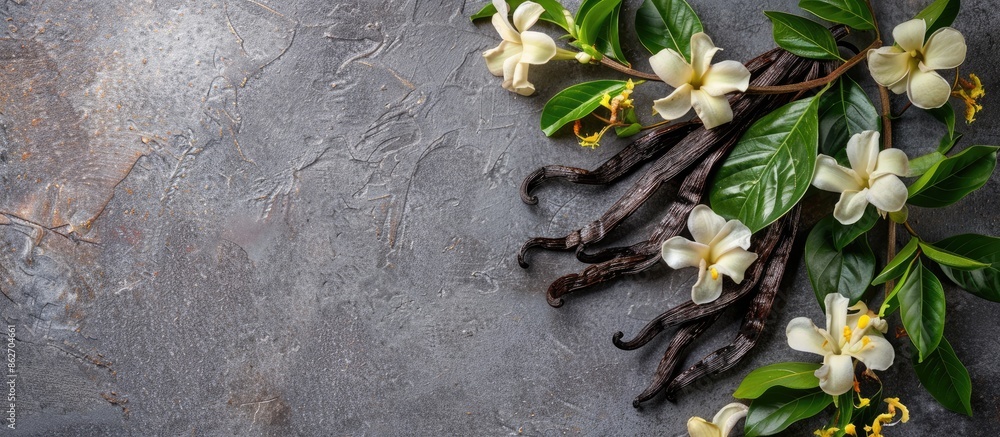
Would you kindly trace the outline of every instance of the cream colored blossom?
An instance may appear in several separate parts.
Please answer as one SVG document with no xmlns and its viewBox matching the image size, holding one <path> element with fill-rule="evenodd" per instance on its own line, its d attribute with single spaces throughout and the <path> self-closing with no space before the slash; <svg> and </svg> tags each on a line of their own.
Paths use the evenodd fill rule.
<svg viewBox="0 0 1000 437">
<path fill-rule="evenodd" d="M 693 107 L 706 128 L 712 128 L 730 122 L 733 118 L 732 110 L 725 95 L 737 91 L 744 91 L 749 87 L 750 73 L 744 65 L 736 61 L 727 60 L 711 65 L 714 54 L 721 49 L 716 47 L 710 37 L 704 33 L 700 32 L 690 36 L 691 62 L 687 62 L 683 55 L 672 49 L 664 49 L 650 58 L 650 64 L 656 75 L 676 89 L 665 98 L 654 101 L 653 109 L 666 120 L 681 118 Z"/>
<path fill-rule="evenodd" d="M 848 309 L 849 300 L 837 293 L 831 293 L 825 297 L 826 317 L 826 329 L 818 328 L 809 318 L 799 317 L 790 321 L 786 329 L 787 340 L 790 347 L 795 350 L 814 353 L 824 357 L 823 364 L 815 373 L 820 382 L 820 388 L 829 395 L 837 396 L 851 390 L 854 385 L 854 358 L 860 360 L 871 370 L 885 370 L 894 362 L 894 351 L 891 344 L 881 336 L 887 331 L 887 322 L 877 317 L 862 301 Z"/>
<path fill-rule="evenodd" d="M 755 253 L 747 251 L 750 245 L 751 233 L 748 227 L 738 220 L 727 221 L 712 211 L 708 206 L 698 205 L 691 212 L 688 219 L 688 227 L 695 241 L 676 236 L 662 243 L 662 257 L 671 268 L 699 267 L 698 281 L 692 286 L 692 301 L 698 305 L 714 301 L 722 294 L 722 276 L 729 276 L 737 285 L 743 281 L 745 271 L 757 257 Z"/>
<path fill-rule="evenodd" d="M 841 167 L 834 158 L 820 154 L 817 159 L 817 166 L 813 181 L 813 185 L 822 190 L 842 193 L 834 209 L 834 216 L 841 224 L 848 225 L 857 222 L 862 216 L 869 203 L 875 205 L 881 213 L 900 211 L 905 205 L 908 195 L 906 185 L 898 178 L 909 174 L 909 162 L 905 153 L 898 149 L 879 150 L 879 133 L 875 131 L 864 131 L 851 137 L 846 147 L 851 168 Z"/>
<path fill-rule="evenodd" d="M 529 66 L 544 64 L 556 57 L 558 51 L 554 40 L 546 34 L 529 30 L 537 21 L 544 11 L 542 6 L 531 1 L 527 1 L 518 6 L 513 15 L 513 26 L 508 19 L 509 8 L 505 0 L 492 0 L 498 12 L 492 16 L 492 23 L 503 40 L 496 48 L 484 52 L 483 54 L 490 72 L 496 76 L 503 76 L 503 88 L 521 95 L 527 96 L 533 94 L 535 90 L 534 85 L 528 81 Z"/>
<path fill-rule="evenodd" d="M 711 423 L 699 417 L 691 417 L 687 423 L 688 431 L 690 437 L 727 437 L 735 427 L 738 422 L 747 415 L 748 408 L 746 405 L 739 403 L 732 403 L 725 406 L 716 414 Z"/>
<path fill-rule="evenodd" d="M 914 19 L 896 26 L 893 31 L 895 45 L 883 47 L 868 52 L 869 69 L 874 79 L 897 94 L 906 93 L 913 105 L 925 109 L 940 107 L 946 103 L 952 91 L 950 83 L 934 70 L 956 68 L 965 61 L 967 47 L 965 40 L 961 33 L 951 27 L 945 27 L 938 30 L 925 40 L 926 22 L 922 19 Z"/>
</svg>

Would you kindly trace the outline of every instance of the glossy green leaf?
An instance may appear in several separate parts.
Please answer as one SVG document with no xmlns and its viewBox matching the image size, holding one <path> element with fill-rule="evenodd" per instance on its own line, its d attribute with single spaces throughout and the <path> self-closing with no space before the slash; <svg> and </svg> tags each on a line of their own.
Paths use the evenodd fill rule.
<svg viewBox="0 0 1000 437">
<path fill-rule="evenodd" d="M 852 423 L 854 416 L 854 409 L 855 411 L 854 401 L 855 393 L 852 389 L 837 397 L 836 407 L 837 406 L 836 426 L 840 430 L 834 435 L 843 436 L 845 435 L 844 430 L 847 425 Z"/>
<path fill-rule="evenodd" d="M 883 302 L 878 313 L 880 318 L 885 318 L 894 313 L 899 309 L 899 304 L 898 293 L 906 283 L 918 260 L 918 252 L 914 252 L 914 256 L 905 264 L 901 277 L 894 287 L 886 297 Z"/>
<path fill-rule="evenodd" d="M 955 135 L 955 122 L 956 118 L 954 110 L 950 102 L 938 108 L 927 109 L 926 111 L 932 116 L 943 124 L 944 124 L 947 130 L 947 134 L 946 138 L 953 138 Z M 950 150 L 939 150 L 937 151 L 941 153 L 946 153 Z"/>
<path fill-rule="evenodd" d="M 735 146 L 716 174 L 710 194 L 712 209 L 728 219 L 738 219 L 748 226 L 753 233 L 762 229 L 788 212 L 802 197 L 810 186 L 815 168 L 818 144 L 818 122 L 817 111 L 819 98 L 815 97 L 790 103 L 766 115 L 752 125 Z"/>
<path fill-rule="evenodd" d="M 871 230 L 878 221 L 879 217 L 876 206 L 869 205 L 860 219 L 852 225 L 843 225 L 837 222 L 835 226 L 832 226 L 831 231 L 834 248 L 839 251 L 844 249 L 848 244 L 856 240 L 857 238 Z"/>
<path fill-rule="evenodd" d="M 996 165 L 998 147 L 986 146 L 972 146 L 956 155 L 941 161 L 932 167 L 921 177 L 908 187 L 909 195 L 908 204 L 923 207 L 941 207 L 951 205 L 982 186 L 988 181 Z"/>
<path fill-rule="evenodd" d="M 908 176 L 913 177 L 919 177 L 926 173 L 928 170 L 941 161 L 947 158 L 945 154 L 935 151 L 910 160 L 909 161 L 909 168 L 910 172 Z"/>
<path fill-rule="evenodd" d="M 819 147 L 820 153 L 833 157 L 844 166 L 849 167 L 846 152 L 846 145 L 851 136 L 867 130 L 881 131 L 881 119 L 877 110 L 862 87 L 845 74 L 837 80 L 832 87 L 821 96 L 819 106 Z"/>
<path fill-rule="evenodd" d="M 825 60 L 832 60 L 841 59 L 836 41 L 830 31 L 822 25 L 811 20 L 794 15 L 776 11 L 765 11 L 764 14 L 771 20 L 773 27 L 773 37 L 778 46 L 796 55 L 807 58 Z"/>
<path fill-rule="evenodd" d="M 633 123 L 627 126 L 619 127 L 615 127 L 616 135 L 621 138 L 628 137 L 638 134 L 642 130 L 642 125 L 638 123 Z"/>
<path fill-rule="evenodd" d="M 863 0 L 799 0 L 799 7 L 813 14 L 822 19 L 835 23 L 844 24 L 858 30 L 873 30 L 875 27 L 873 18 L 871 12 L 867 7 Z"/>
<path fill-rule="evenodd" d="M 577 36 L 579 41 L 585 44 L 596 45 L 599 38 L 608 34 L 607 27 L 610 26 L 609 19 L 613 11 L 620 6 L 622 0 L 596 0 L 593 5 L 586 10 L 581 18 L 578 13 L 577 23 L 579 27 Z M 583 12 L 582 6 L 580 11 Z"/>
<path fill-rule="evenodd" d="M 833 397 L 819 389 L 801 390 L 778 387 L 774 387 L 752 401 L 747 415 L 744 430 L 746 437 L 752 437 L 772 435 L 784 430 L 795 422 L 812 417 L 821 412 L 833 402 Z"/>
<path fill-rule="evenodd" d="M 616 95 L 622 92 L 626 86 L 626 81 L 601 80 L 601 81 L 586 82 L 572 86 L 558 93 L 547 102 L 542 111 L 541 120 L 541 127 L 546 136 L 551 136 L 563 126 L 589 114 L 599 107 L 604 94 Z"/>
<path fill-rule="evenodd" d="M 685 0 L 645 0 L 636 13 L 635 28 L 640 43 L 653 54 L 667 48 L 675 50 L 689 61 L 691 56 L 690 49 L 690 40 L 692 35 L 703 31 L 703 26 L 698 16 Z"/>
<path fill-rule="evenodd" d="M 953 23 L 960 9 L 960 0 L 936 0 L 928 6 L 914 17 L 924 19 L 927 24 L 927 29 L 925 37 L 928 37 L 941 28 L 949 26 Z"/>
<path fill-rule="evenodd" d="M 875 272 L 876 258 L 865 238 L 859 238 L 839 250 L 834 246 L 834 229 L 843 226 L 829 215 L 814 226 L 807 238 L 804 251 L 804 256 L 811 284 L 820 306 L 824 306 L 825 297 L 831 293 L 837 293 L 850 299 L 851 304 L 858 302 L 867 290 Z"/>
<path fill-rule="evenodd" d="M 605 26 L 605 32 L 597 37 L 595 45 L 597 50 L 623 64 L 627 66 L 632 66 L 627 60 L 621 47 L 620 39 L 619 35 L 620 31 L 620 10 L 623 4 L 619 3 L 612 11 L 608 18 L 608 22 Z"/>
<path fill-rule="evenodd" d="M 557 25 L 569 32 L 569 28 L 563 13 L 564 7 L 556 0 L 530 0 L 541 5 L 546 11 L 540 16 L 540 20 L 549 22 Z M 491 18 L 497 11 L 493 4 L 489 3 L 476 13 L 469 18 L 473 21 L 485 18 Z M 521 4 L 529 0 L 507 0 L 512 12 Z"/>
<path fill-rule="evenodd" d="M 747 399 L 756 399 L 765 393 L 769 388 L 778 386 L 796 389 L 806 389 L 819 387 L 819 379 L 813 374 L 821 365 L 817 363 L 783 362 L 762 367 L 754 370 L 746 376 L 733 394 L 734 398 Z"/>
<path fill-rule="evenodd" d="M 917 250 L 919 246 L 919 240 L 916 238 L 911 238 L 910 240 L 885 267 L 876 278 L 872 281 L 872 285 L 879 285 L 891 280 L 898 278 L 903 275 L 910 263 L 917 254 Z"/>
<path fill-rule="evenodd" d="M 942 270 L 950 280 L 972 294 L 991 301 L 1000 302 L 1000 238 L 973 234 L 964 234 L 950 237 L 936 243 L 935 246 L 970 259 L 989 264 L 989 266 L 978 270 L 966 271 L 951 268 L 947 266 L 942 266 Z"/>
<path fill-rule="evenodd" d="M 938 347 L 921 362 L 914 361 L 914 369 L 920 382 L 935 399 L 944 407 L 955 412 L 972 416 L 971 399 L 972 388 L 970 375 L 955 353 L 951 345 L 946 339 L 942 339 Z"/>
<path fill-rule="evenodd" d="M 937 277 L 929 270 L 918 259 L 912 270 L 900 288 L 897 295 L 899 301 L 902 321 L 912 344 L 917 348 L 920 362 L 936 349 L 942 338 L 945 318 L 945 297 L 943 287 Z"/>
<path fill-rule="evenodd" d="M 941 265 L 961 270 L 974 270 L 989 267 L 990 263 L 985 263 L 970 259 L 965 257 L 936 247 L 925 242 L 919 242 L 922 251 L 927 257 Z"/>
</svg>

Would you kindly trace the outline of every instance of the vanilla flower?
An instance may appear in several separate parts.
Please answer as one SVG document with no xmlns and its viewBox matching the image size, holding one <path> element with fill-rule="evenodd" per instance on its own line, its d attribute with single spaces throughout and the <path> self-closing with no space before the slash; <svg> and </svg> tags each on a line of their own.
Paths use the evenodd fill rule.
<svg viewBox="0 0 1000 437">
<path fill-rule="evenodd" d="M 720 48 L 715 47 L 710 37 L 702 32 L 690 36 L 691 62 L 687 62 L 683 55 L 672 49 L 664 49 L 650 58 L 650 64 L 655 73 L 666 83 L 676 89 L 665 98 L 654 101 L 653 109 L 662 117 L 667 120 L 677 119 L 684 115 L 693 107 L 706 128 L 710 129 L 729 122 L 733 119 L 732 110 L 725 95 L 737 91 L 744 91 L 749 87 L 750 73 L 744 65 L 738 62 L 729 60 L 711 65 L 712 57 Z"/>
<path fill-rule="evenodd" d="M 496 76 L 503 76 L 502 88 L 526 96 L 533 94 L 535 90 L 534 85 L 527 81 L 529 66 L 544 64 L 566 50 L 558 50 L 554 41 L 551 37 L 543 33 L 527 30 L 535 24 L 544 11 L 542 6 L 531 1 L 527 1 L 518 6 L 513 15 L 513 26 L 508 19 L 509 8 L 505 0 L 492 0 L 498 12 L 492 16 L 492 23 L 503 40 L 497 47 L 483 53 L 489 71 Z M 571 58 L 576 54 L 567 54 Z"/>
<path fill-rule="evenodd" d="M 688 431 L 690 437 L 727 437 L 739 421 L 747 415 L 748 407 L 740 403 L 732 403 L 725 406 L 716 414 L 711 423 L 699 417 L 691 417 L 687 423 Z"/>
<path fill-rule="evenodd" d="M 967 48 L 964 37 L 955 29 L 948 27 L 941 28 L 935 32 L 925 41 L 926 23 L 923 19 L 914 19 L 894 27 L 893 36 L 897 45 L 879 48 L 868 53 L 869 68 L 874 79 L 881 85 L 889 88 L 896 94 L 906 93 L 913 105 L 924 109 L 940 107 L 946 103 L 952 91 L 950 83 L 934 70 L 955 68 L 964 62 Z"/>
<path fill-rule="evenodd" d="M 662 257 L 671 268 L 699 267 L 698 281 L 692 286 L 692 301 L 696 304 L 702 304 L 714 301 L 722 294 L 722 276 L 729 276 L 737 285 L 743 281 L 745 271 L 756 258 L 757 254 L 747 251 L 750 245 L 751 232 L 748 227 L 738 220 L 727 221 L 705 205 L 697 205 L 688 216 L 688 227 L 695 241 L 676 236 L 664 242 L 662 246 Z"/>
<path fill-rule="evenodd" d="M 790 347 L 796 350 L 818 354 L 824 356 L 823 365 L 814 373 L 820 379 L 820 389 L 834 397 L 853 389 L 854 377 L 854 358 L 861 361 L 871 370 L 885 370 L 894 362 L 894 351 L 890 343 L 881 336 L 887 329 L 887 322 L 877 317 L 862 301 L 848 309 L 849 300 L 836 292 L 826 295 L 825 302 L 827 320 L 826 329 L 818 328 L 809 318 L 799 317 L 790 321 L 786 329 L 787 340 Z M 848 315 L 849 310 L 855 311 Z"/>
<path fill-rule="evenodd" d="M 904 152 L 898 149 L 890 149 L 879 151 L 879 131 L 864 131 L 851 137 L 846 147 L 850 168 L 841 167 L 834 158 L 821 154 L 817 157 L 817 168 L 812 184 L 818 188 L 826 191 L 839 192 L 841 196 L 834 209 L 834 216 L 841 224 L 848 225 L 857 222 L 862 216 L 869 203 L 875 205 L 881 213 L 898 211 L 903 208 L 908 197 L 907 187 L 898 177 L 909 174 L 909 162 Z"/>
</svg>

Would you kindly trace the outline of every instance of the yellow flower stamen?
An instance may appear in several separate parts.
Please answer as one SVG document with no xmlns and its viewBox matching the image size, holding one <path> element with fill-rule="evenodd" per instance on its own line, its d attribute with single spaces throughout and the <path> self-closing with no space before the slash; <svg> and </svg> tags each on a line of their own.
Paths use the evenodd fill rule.
<svg viewBox="0 0 1000 437">
<path fill-rule="evenodd" d="M 864 336 L 862 339 L 862 346 L 865 347 L 871 342 L 871 340 L 868 336 Z"/>
<path fill-rule="evenodd" d="M 963 100 L 966 105 L 966 109 L 965 116 L 967 124 L 974 122 L 976 114 L 984 108 L 976 101 L 985 96 L 985 91 L 980 79 L 974 74 L 969 74 L 971 81 L 959 78 L 958 82 L 952 92 L 952 96 Z"/>
<path fill-rule="evenodd" d="M 888 423 L 894 418 L 894 414 L 888 413 L 884 413 L 877 416 L 870 427 L 866 425 L 865 430 L 871 432 L 871 435 L 868 437 L 882 437 L 881 431 L 883 426 Z"/>
<path fill-rule="evenodd" d="M 854 424 L 849 424 L 845 426 L 844 430 L 845 434 L 853 436 L 857 436 L 856 432 L 856 428 Z"/>
<path fill-rule="evenodd" d="M 814 435 L 818 436 L 819 437 L 833 437 L 840 429 L 836 427 L 831 427 L 831 428 L 824 430 L 818 430 L 814 431 Z"/>
<path fill-rule="evenodd" d="M 888 404 L 889 404 L 888 411 L 894 415 L 895 415 L 895 410 L 899 409 L 901 413 L 901 417 L 900 422 L 904 423 L 908 422 L 909 418 L 909 413 L 907 407 L 899 402 L 899 398 L 887 398 L 883 400 Z"/>
<path fill-rule="evenodd" d="M 581 147 L 586 147 L 595 148 L 601 145 L 599 143 L 603 135 L 613 126 L 609 125 L 604 127 L 601 131 L 595 133 L 588 136 L 581 136 L 578 132 L 577 134 Z"/>
<path fill-rule="evenodd" d="M 715 267 L 711 267 L 710 270 L 711 276 L 713 280 L 718 280 L 719 276 L 719 274 L 716 268 Z"/>
<path fill-rule="evenodd" d="M 605 93 L 602 98 L 600 105 L 610 110 L 612 109 L 611 102 L 611 97 L 609 94 Z"/>
<path fill-rule="evenodd" d="M 858 320 L 857 327 L 859 329 L 865 329 L 869 324 L 871 320 L 871 318 L 866 314 L 860 316 Z"/>
<path fill-rule="evenodd" d="M 870 399 L 868 398 L 860 397 L 860 394 L 859 396 L 859 404 L 854 407 L 858 408 L 858 409 L 867 407 L 870 403 Z"/>
<path fill-rule="evenodd" d="M 850 341 L 853 332 L 852 331 L 849 326 L 845 326 L 843 330 L 843 335 L 845 339 L 845 340 Z"/>
</svg>

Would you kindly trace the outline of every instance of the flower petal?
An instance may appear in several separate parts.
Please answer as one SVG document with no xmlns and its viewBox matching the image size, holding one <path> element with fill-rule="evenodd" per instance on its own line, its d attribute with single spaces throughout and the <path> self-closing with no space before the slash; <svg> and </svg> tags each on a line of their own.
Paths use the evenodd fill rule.
<svg viewBox="0 0 1000 437">
<path fill-rule="evenodd" d="M 749 267 L 759 256 L 755 253 L 738 248 L 729 251 L 718 258 L 712 267 L 716 268 L 720 275 L 727 276 L 731 278 L 737 285 L 743 282 L 745 272 Z"/>
<path fill-rule="evenodd" d="M 906 93 L 907 86 L 908 82 L 907 77 L 906 77 L 893 84 L 887 86 L 893 93 L 898 95 Z"/>
<path fill-rule="evenodd" d="M 504 72 L 504 63 L 511 57 L 516 56 L 520 56 L 522 49 L 521 45 L 507 41 L 503 41 L 495 48 L 484 52 L 483 55 L 486 61 L 489 71 L 496 76 L 503 76 Z"/>
<path fill-rule="evenodd" d="M 876 50 L 869 51 L 868 56 L 868 61 L 870 73 L 877 82 L 884 86 L 889 86 L 898 82 L 904 78 L 909 71 L 909 65 L 911 58 L 908 53 L 898 51 L 896 47 L 883 47 Z"/>
<path fill-rule="evenodd" d="M 832 354 L 825 357 L 823 366 L 814 373 L 820 380 L 820 388 L 828 394 L 835 396 L 841 395 L 853 388 L 854 376 L 853 358 L 848 355 L 836 355 Z"/>
<path fill-rule="evenodd" d="M 752 233 L 747 226 L 738 220 L 729 220 L 718 232 L 708 245 L 711 247 L 710 259 L 715 260 L 723 254 L 735 249 L 748 249 L 751 243 L 751 237 Z"/>
<path fill-rule="evenodd" d="M 909 160 L 905 153 L 899 149 L 887 149 L 879 152 L 875 169 L 871 174 L 869 178 L 875 178 L 887 174 L 891 174 L 903 177 L 909 176 Z"/>
<path fill-rule="evenodd" d="M 837 293 L 828 293 L 824 299 L 824 305 L 826 309 L 827 323 L 827 332 L 835 339 L 843 338 L 841 336 L 846 325 L 849 299 Z M 842 342 L 838 341 L 838 344 Z"/>
<path fill-rule="evenodd" d="M 691 66 L 687 62 L 682 55 L 671 49 L 664 49 L 649 58 L 650 65 L 656 75 L 666 83 L 674 88 L 678 88 L 685 84 L 689 83 L 693 80 L 694 72 Z"/>
<path fill-rule="evenodd" d="M 748 69 L 742 64 L 736 61 L 729 60 L 720 62 L 709 67 L 708 71 L 703 75 L 700 89 L 713 96 L 720 96 L 737 91 L 744 91 L 748 88 L 751 75 Z"/>
<path fill-rule="evenodd" d="M 699 417 L 692 417 L 687 421 L 688 432 L 690 437 L 722 437 L 721 430 L 715 425 Z"/>
<path fill-rule="evenodd" d="M 512 79 L 511 88 L 510 90 L 522 96 L 531 96 L 535 91 L 535 86 L 527 81 L 528 75 L 529 64 L 521 62 L 518 62 L 515 67 Z"/>
<path fill-rule="evenodd" d="M 864 363 L 868 367 L 873 370 L 886 370 L 893 364 L 895 352 L 891 344 L 880 335 L 868 335 L 868 344 L 859 352 L 851 354 Z"/>
<path fill-rule="evenodd" d="M 949 27 L 945 27 L 938 30 L 930 36 L 924 46 L 923 51 L 923 65 L 931 70 L 956 68 L 963 63 L 966 57 L 967 46 L 963 35 L 955 29 Z"/>
<path fill-rule="evenodd" d="M 516 8 L 513 17 L 513 24 L 522 34 L 535 24 L 544 11 L 544 9 L 540 4 L 530 1 L 526 1 Z"/>
<path fill-rule="evenodd" d="M 710 244 L 726 224 L 726 220 L 717 214 L 707 205 L 699 204 L 693 208 L 688 218 L 687 225 L 695 241 L 705 244 Z"/>
<path fill-rule="evenodd" d="M 864 212 L 868 205 L 867 194 L 869 190 L 867 188 L 859 191 L 844 191 L 834 208 L 834 216 L 842 225 L 849 225 L 857 222 L 863 216 Z"/>
<path fill-rule="evenodd" d="M 714 417 L 712 423 L 721 429 L 721 435 L 727 437 L 738 422 L 740 420 L 746 416 L 748 412 L 748 407 L 742 403 L 734 402 L 723 407 Z"/>
<path fill-rule="evenodd" d="M 503 88 L 513 92 L 514 90 L 512 85 L 514 78 L 515 71 L 519 63 L 520 56 L 511 56 L 506 59 L 503 64 L 503 78 L 504 78 L 502 86 Z"/>
<path fill-rule="evenodd" d="M 853 170 L 862 178 L 867 178 L 875 169 L 877 162 L 879 150 L 879 144 L 880 132 L 869 130 L 854 135 L 850 138 L 846 147 L 847 156 Z"/>
<path fill-rule="evenodd" d="M 692 287 L 692 301 L 696 304 L 706 304 L 718 299 L 722 292 L 723 275 L 716 275 L 714 278 L 708 271 L 707 264 L 703 259 L 699 267 L 699 274 L 698 281 Z"/>
<path fill-rule="evenodd" d="M 896 175 L 886 174 L 870 181 L 871 187 L 868 191 L 866 198 L 868 202 L 875 206 L 880 210 L 888 212 L 893 212 L 901 210 L 905 204 L 908 197 L 908 192 L 906 186 Z"/>
<path fill-rule="evenodd" d="M 924 44 L 924 38 L 926 31 L 926 22 L 922 19 L 913 19 L 900 24 L 894 28 L 892 33 L 896 43 L 906 52 L 914 50 L 921 50 Z"/>
<path fill-rule="evenodd" d="M 907 81 L 907 94 L 913 105 L 922 109 L 928 109 L 937 108 L 947 103 L 951 93 L 951 85 L 942 77 L 937 73 L 933 71 L 922 71 L 918 69 L 911 71 Z"/>
<path fill-rule="evenodd" d="M 676 236 L 669 239 L 662 244 L 661 251 L 661 255 L 665 262 L 673 269 L 678 269 L 688 267 L 697 267 L 703 262 L 708 255 L 710 250 L 707 245 L 691 241 L 679 236 Z"/>
<path fill-rule="evenodd" d="M 794 350 L 822 355 L 829 353 L 828 349 L 824 347 L 824 343 L 829 343 L 829 339 L 821 333 L 820 329 L 808 318 L 804 317 L 797 317 L 789 322 L 786 329 L 786 334 L 788 345 Z"/>
<path fill-rule="evenodd" d="M 716 47 L 710 37 L 703 32 L 699 32 L 691 36 L 690 42 L 691 56 L 691 67 L 694 69 L 694 78 L 703 78 L 705 73 L 708 71 L 714 54 L 721 49 Z"/>
<path fill-rule="evenodd" d="M 543 33 L 531 31 L 521 32 L 522 49 L 523 51 L 520 62 L 537 65 L 543 64 L 549 61 L 556 55 L 557 49 L 555 42 L 549 35 Z"/>
<path fill-rule="evenodd" d="M 666 120 L 673 120 L 681 117 L 688 113 L 692 106 L 692 100 L 691 95 L 693 89 L 690 84 L 683 84 L 666 97 L 653 102 L 653 109 L 662 117 Z"/>
<path fill-rule="evenodd" d="M 508 20 L 506 4 L 504 2 L 504 8 L 503 12 L 499 12 L 501 8 L 498 8 L 498 12 L 492 16 L 492 23 L 503 40 L 516 43 L 520 43 L 520 35 L 512 26 Z M 499 3 L 495 1 L 494 4 Z"/>
<path fill-rule="evenodd" d="M 733 113 L 727 98 L 723 96 L 712 96 L 702 90 L 695 90 L 691 92 L 691 104 L 700 119 L 703 123 L 706 129 L 711 129 L 729 122 L 733 120 Z"/>
<path fill-rule="evenodd" d="M 817 158 L 816 172 L 812 184 L 816 187 L 822 190 L 840 193 L 847 191 L 857 191 L 863 188 L 862 182 L 858 176 L 853 170 L 840 166 L 834 158 L 820 154 Z"/>
</svg>

